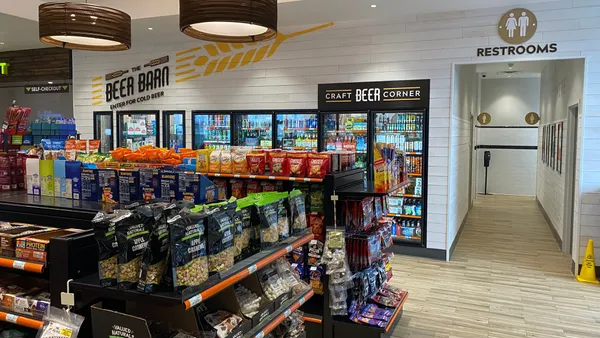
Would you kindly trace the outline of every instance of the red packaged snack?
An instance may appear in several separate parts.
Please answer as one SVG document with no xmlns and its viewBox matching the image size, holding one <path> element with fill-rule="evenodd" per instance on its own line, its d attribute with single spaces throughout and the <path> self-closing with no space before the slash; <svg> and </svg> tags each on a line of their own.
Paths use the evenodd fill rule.
<svg viewBox="0 0 600 338">
<path fill-rule="evenodd" d="M 308 157 L 308 177 L 313 178 L 324 178 L 330 171 L 330 155 L 326 154 L 315 154 L 311 153 Z"/>
<path fill-rule="evenodd" d="M 292 153 L 288 153 L 287 157 L 288 157 L 290 171 L 289 174 L 292 177 L 306 177 L 307 158 L 307 154 L 303 152 L 294 152 Z"/>
<path fill-rule="evenodd" d="M 324 239 L 324 215 L 320 213 L 311 213 L 309 217 L 309 226 L 316 239 L 323 241 Z"/>
<path fill-rule="evenodd" d="M 248 181 L 247 184 L 246 188 L 246 192 L 248 195 L 251 194 L 260 193 L 261 191 L 261 187 L 259 182 L 255 181 Z"/>
<path fill-rule="evenodd" d="M 275 152 L 271 154 L 271 162 L 270 160 L 271 175 L 276 176 L 289 176 L 289 161 L 286 153 L 282 152 Z"/>
<path fill-rule="evenodd" d="M 249 170 L 249 175 L 264 175 L 266 171 L 266 155 L 263 151 L 262 153 L 250 153 L 245 156 L 248 162 Z"/>
<path fill-rule="evenodd" d="M 240 180 L 231 180 L 232 197 L 235 197 L 239 199 L 246 197 L 246 195 L 245 182 Z"/>
<path fill-rule="evenodd" d="M 279 192 L 283 192 L 284 190 L 283 182 L 281 181 L 277 181 L 275 185 L 275 191 Z"/>
<path fill-rule="evenodd" d="M 276 191 L 276 184 L 273 182 L 265 181 L 261 183 L 262 188 L 262 192 L 272 192 Z"/>
</svg>

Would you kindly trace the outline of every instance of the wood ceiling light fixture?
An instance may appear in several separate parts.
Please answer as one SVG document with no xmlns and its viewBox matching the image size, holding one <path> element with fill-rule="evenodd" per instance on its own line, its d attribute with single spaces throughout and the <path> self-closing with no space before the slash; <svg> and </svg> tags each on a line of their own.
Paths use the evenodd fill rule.
<svg viewBox="0 0 600 338">
<path fill-rule="evenodd" d="M 95 51 L 116 51 L 127 50 L 131 48 L 131 18 L 127 13 L 111 8 L 85 3 L 66 3 L 51 2 L 39 5 L 39 33 L 40 41 L 48 45 L 72 49 Z"/>
<path fill-rule="evenodd" d="M 187 35 L 198 39 L 218 42 L 241 43 L 265 41 L 275 38 L 277 34 L 278 13 L 277 8 L 277 0 L 180 0 L 180 30 Z"/>
</svg>

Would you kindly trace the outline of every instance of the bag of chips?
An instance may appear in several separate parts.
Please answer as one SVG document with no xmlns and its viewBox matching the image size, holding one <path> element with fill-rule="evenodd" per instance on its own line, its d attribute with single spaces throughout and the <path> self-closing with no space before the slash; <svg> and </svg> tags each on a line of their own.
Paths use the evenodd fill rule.
<svg viewBox="0 0 600 338">
<path fill-rule="evenodd" d="M 265 181 L 264 180 L 261 184 L 261 191 L 264 192 L 275 192 L 276 190 L 276 186 L 275 182 Z"/>
<path fill-rule="evenodd" d="M 242 180 L 231 180 L 230 183 L 231 183 L 231 187 L 232 193 L 231 192 L 232 197 L 234 197 L 240 199 L 246 197 L 245 182 Z"/>
<path fill-rule="evenodd" d="M 237 202 L 233 202 L 210 209 L 206 212 L 208 228 L 207 245 L 208 262 L 209 274 L 219 273 L 228 270 L 233 266 L 235 253 L 234 242 L 234 217 L 237 206 Z"/>
<path fill-rule="evenodd" d="M 275 152 L 270 155 L 271 159 L 270 163 L 271 175 L 276 176 L 289 176 L 289 162 L 287 157 L 287 153 L 283 152 Z"/>
<path fill-rule="evenodd" d="M 208 263 L 206 255 L 206 249 L 205 226 L 204 227 L 205 215 L 202 213 L 194 213 L 187 210 L 183 210 L 168 219 L 170 243 L 171 273 L 174 290 L 180 292 L 190 287 L 199 285 L 205 282 L 208 278 Z"/>
<path fill-rule="evenodd" d="M 222 150 L 220 159 L 221 163 L 220 172 L 223 173 L 232 173 L 233 169 L 232 158 L 231 152 L 228 150 Z"/>
<path fill-rule="evenodd" d="M 260 193 L 261 191 L 261 185 L 259 182 L 255 181 L 247 181 L 247 185 L 246 190 L 247 195 Z"/>
<path fill-rule="evenodd" d="M 249 174 L 254 175 L 264 175 L 266 171 L 266 154 L 263 152 L 259 153 L 250 153 L 246 155 L 248 163 L 249 169 Z"/>
<path fill-rule="evenodd" d="M 288 153 L 287 157 L 288 157 L 290 171 L 289 169 L 289 175 L 292 177 L 306 177 L 307 168 L 307 154 L 303 152 L 295 152 L 293 153 Z"/>
<path fill-rule="evenodd" d="M 330 171 L 330 156 L 327 154 L 310 153 L 308 157 L 308 177 L 313 178 L 324 178 Z"/>
<path fill-rule="evenodd" d="M 290 216 L 291 222 L 292 234 L 296 235 L 304 231 L 308 227 L 307 224 L 305 202 L 305 198 L 300 190 L 294 189 L 289 195 Z"/>
<path fill-rule="evenodd" d="M 316 239 L 318 239 L 322 241 L 324 238 L 324 218 L 323 214 L 319 213 L 311 213 L 309 217 L 309 224 L 313 234 L 314 234 Z"/>
<path fill-rule="evenodd" d="M 207 173 L 209 168 L 209 161 L 210 153 L 211 151 L 207 149 L 200 149 L 202 150 L 198 150 L 197 154 L 196 167 L 196 172 L 203 173 Z"/>
<path fill-rule="evenodd" d="M 247 154 L 250 150 L 247 148 L 236 148 L 232 150 L 232 165 L 234 174 L 248 174 L 249 169 L 248 164 L 246 157 Z"/>
<path fill-rule="evenodd" d="M 221 150 L 214 150 L 210 153 L 209 160 L 209 166 L 208 171 L 211 173 L 219 173 L 221 169 Z"/>
</svg>

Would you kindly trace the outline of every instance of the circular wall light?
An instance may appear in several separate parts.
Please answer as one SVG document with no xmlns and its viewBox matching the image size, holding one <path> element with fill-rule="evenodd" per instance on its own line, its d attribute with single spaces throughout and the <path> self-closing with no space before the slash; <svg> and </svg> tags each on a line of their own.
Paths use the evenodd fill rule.
<svg viewBox="0 0 600 338">
<path fill-rule="evenodd" d="M 121 11 L 107 7 L 84 3 L 57 3 L 51 2 L 39 5 L 39 33 L 40 41 L 48 45 L 65 48 L 95 51 L 116 51 L 131 49 L 131 16 Z"/>
<path fill-rule="evenodd" d="M 227 42 L 238 43 L 263 41 L 272 39 L 277 36 L 277 22 L 278 18 L 277 5 L 277 0 L 180 0 L 180 30 L 187 35 L 198 39 L 219 42 Z"/>
</svg>

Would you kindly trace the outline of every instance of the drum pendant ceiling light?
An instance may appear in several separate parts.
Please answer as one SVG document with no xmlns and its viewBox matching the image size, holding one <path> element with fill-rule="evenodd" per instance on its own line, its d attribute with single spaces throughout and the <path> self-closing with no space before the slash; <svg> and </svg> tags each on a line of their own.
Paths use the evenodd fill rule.
<svg viewBox="0 0 600 338">
<path fill-rule="evenodd" d="M 127 14 L 116 9 L 85 3 L 57 3 L 51 2 L 39 5 L 39 36 L 41 42 L 53 46 L 74 49 L 96 51 L 116 51 L 131 49 L 131 17 Z"/>
<path fill-rule="evenodd" d="M 180 0 L 180 30 L 185 34 L 194 38 L 211 41 L 237 43 L 266 41 L 275 38 L 277 34 L 277 22 L 278 18 L 277 7 L 277 0 Z"/>
</svg>

